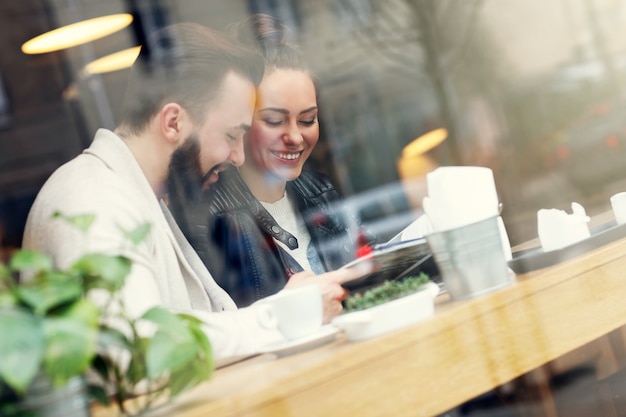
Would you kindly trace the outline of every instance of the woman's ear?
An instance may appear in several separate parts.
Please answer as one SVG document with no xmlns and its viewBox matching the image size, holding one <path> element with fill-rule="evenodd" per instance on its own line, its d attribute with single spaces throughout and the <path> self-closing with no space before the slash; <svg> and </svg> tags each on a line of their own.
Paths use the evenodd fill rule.
<svg viewBox="0 0 626 417">
<path fill-rule="evenodd" d="M 161 132 L 168 141 L 175 144 L 179 141 L 184 139 L 184 127 L 187 119 L 187 115 L 184 109 L 178 103 L 167 103 L 161 108 L 159 122 Z"/>
</svg>

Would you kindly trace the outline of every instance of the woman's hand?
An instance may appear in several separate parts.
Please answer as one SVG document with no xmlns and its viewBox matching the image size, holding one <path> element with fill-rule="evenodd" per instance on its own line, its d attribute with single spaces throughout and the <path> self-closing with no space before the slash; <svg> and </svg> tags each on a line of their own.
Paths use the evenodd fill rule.
<svg viewBox="0 0 626 417">
<path fill-rule="evenodd" d="M 319 286 L 322 294 L 324 323 L 328 323 L 342 311 L 342 301 L 348 297 L 349 291 L 342 287 L 343 283 L 356 279 L 372 271 L 372 267 L 367 264 L 365 268 L 361 263 L 358 268 L 345 268 L 317 275 L 310 271 L 305 271 L 297 273 L 291 276 L 285 288 L 295 288 L 303 286 L 315 284 Z"/>
</svg>

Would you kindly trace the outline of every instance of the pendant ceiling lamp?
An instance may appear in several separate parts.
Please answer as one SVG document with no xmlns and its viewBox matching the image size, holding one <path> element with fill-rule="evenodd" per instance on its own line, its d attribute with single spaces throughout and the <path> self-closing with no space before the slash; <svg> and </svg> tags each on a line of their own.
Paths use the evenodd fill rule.
<svg viewBox="0 0 626 417">
<path fill-rule="evenodd" d="M 433 158 L 427 153 L 436 147 L 446 140 L 448 133 L 445 128 L 439 128 L 430 131 L 420 136 L 405 146 L 398 161 L 397 166 L 399 176 L 407 190 L 407 196 L 411 205 L 415 207 L 422 207 L 421 195 L 424 194 L 420 191 L 413 188 L 415 187 L 422 187 L 421 182 L 425 180 L 425 175 L 429 172 L 437 168 L 437 164 Z"/>
<path fill-rule="evenodd" d="M 444 141 L 448 135 L 446 128 L 439 128 L 428 132 L 417 138 L 407 145 L 402 152 L 402 157 L 414 157 L 425 153 L 434 148 Z"/>
<path fill-rule="evenodd" d="M 107 55 L 91 62 L 85 66 L 85 72 L 90 75 L 112 72 L 130 67 L 136 59 L 140 51 L 141 46 L 136 46 Z"/>
<path fill-rule="evenodd" d="M 24 43 L 21 48 L 25 54 L 38 54 L 56 51 L 72 47 L 101 38 L 118 31 L 126 27 L 132 22 L 133 18 L 131 14 L 121 13 L 89 19 L 58 28 L 35 37 Z"/>
</svg>

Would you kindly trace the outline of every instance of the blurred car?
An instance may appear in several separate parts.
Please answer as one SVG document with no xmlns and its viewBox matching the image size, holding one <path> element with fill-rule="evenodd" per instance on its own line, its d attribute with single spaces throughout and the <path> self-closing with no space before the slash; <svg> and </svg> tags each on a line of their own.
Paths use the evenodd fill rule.
<svg viewBox="0 0 626 417">
<path fill-rule="evenodd" d="M 434 282 L 440 283 L 441 279 L 434 258 L 430 254 L 429 246 L 424 239 L 402 242 L 387 243 L 420 216 L 424 212 L 412 206 L 406 193 L 411 193 L 421 201 L 421 193 L 425 191 L 419 183 L 396 181 L 348 197 L 336 203 L 326 215 L 338 216 L 351 227 L 356 257 L 368 254 L 374 249 L 380 260 L 393 257 L 393 264 L 388 260 L 381 263 L 382 268 L 346 286 L 350 291 L 364 291 L 387 280 L 397 279 L 423 272 L 432 278 Z M 369 245 L 368 252 L 359 254 L 360 245 Z M 316 213 L 310 213 L 306 220 L 314 223 Z M 336 251 L 344 250 L 341 243 L 337 242 Z M 329 246 L 335 242 L 327 242 Z"/>
<path fill-rule="evenodd" d="M 378 243 L 385 242 L 393 237 L 409 224 L 415 220 L 420 212 L 411 207 L 407 194 L 407 187 L 400 180 L 374 188 L 348 197 L 337 207 L 354 218 L 358 220 L 360 227 L 370 235 L 375 237 Z"/>
</svg>

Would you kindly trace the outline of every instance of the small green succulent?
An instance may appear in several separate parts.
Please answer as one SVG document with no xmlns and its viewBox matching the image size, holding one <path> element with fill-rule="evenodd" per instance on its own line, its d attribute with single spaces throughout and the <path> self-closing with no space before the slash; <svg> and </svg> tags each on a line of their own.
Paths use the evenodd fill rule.
<svg viewBox="0 0 626 417">
<path fill-rule="evenodd" d="M 401 280 L 386 281 L 381 284 L 362 293 L 357 293 L 349 297 L 345 302 L 344 309 L 344 313 L 352 312 L 362 310 L 409 295 L 422 289 L 426 283 L 430 281 L 429 276 L 422 271 L 418 276 L 409 276 Z"/>
</svg>

